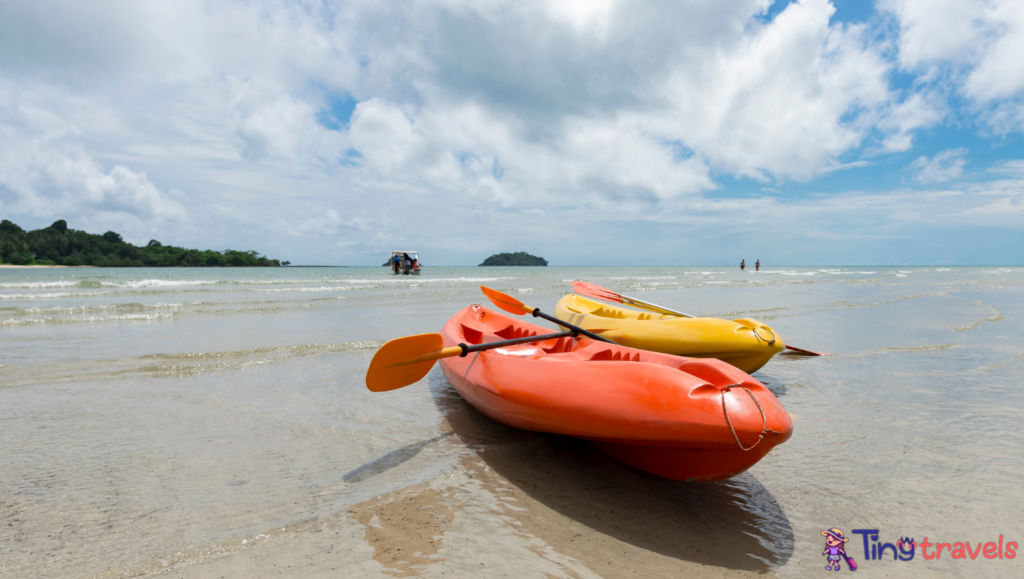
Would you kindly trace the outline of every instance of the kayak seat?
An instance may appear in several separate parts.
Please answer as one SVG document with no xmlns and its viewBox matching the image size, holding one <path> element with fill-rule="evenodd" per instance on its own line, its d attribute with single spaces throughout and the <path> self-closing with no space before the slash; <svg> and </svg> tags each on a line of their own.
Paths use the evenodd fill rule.
<svg viewBox="0 0 1024 579">
<path fill-rule="evenodd" d="M 511 324 L 499 331 L 493 332 L 498 336 L 507 340 L 538 335 L 536 331 L 531 331 L 522 327 Z"/>
<path fill-rule="evenodd" d="M 609 349 L 605 349 L 592 355 L 588 361 L 640 361 L 640 354 L 636 353 L 631 356 L 629 352 L 613 352 Z"/>
<path fill-rule="evenodd" d="M 550 354 L 565 353 L 572 352 L 575 345 L 575 341 L 572 338 L 565 337 L 561 338 L 558 338 L 554 345 L 549 348 L 541 348 L 546 352 Z"/>
<path fill-rule="evenodd" d="M 475 345 L 482 343 L 483 332 L 460 323 L 462 335 L 467 343 Z"/>
<path fill-rule="evenodd" d="M 620 310 L 614 309 L 609 309 L 601 307 L 591 312 L 593 316 L 616 319 L 625 319 L 626 315 Z"/>
</svg>

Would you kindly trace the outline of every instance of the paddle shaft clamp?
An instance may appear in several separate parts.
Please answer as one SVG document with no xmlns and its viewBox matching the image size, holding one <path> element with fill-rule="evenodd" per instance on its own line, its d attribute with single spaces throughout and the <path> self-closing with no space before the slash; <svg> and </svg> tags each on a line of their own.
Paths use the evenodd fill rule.
<svg viewBox="0 0 1024 579">
<path fill-rule="evenodd" d="M 542 341 L 566 337 L 575 337 L 580 334 L 574 330 L 552 334 L 530 336 L 497 342 L 487 343 L 472 345 L 468 345 L 464 343 L 459 343 L 458 346 L 462 351 L 459 357 L 464 357 L 471 353 L 502 347 Z"/>
<path fill-rule="evenodd" d="M 569 328 L 574 331 L 595 340 L 611 344 L 615 344 L 615 342 L 579 327 L 572 325 L 540 311 L 538 307 L 532 310 L 532 315 L 554 323 L 563 327 Z"/>
</svg>

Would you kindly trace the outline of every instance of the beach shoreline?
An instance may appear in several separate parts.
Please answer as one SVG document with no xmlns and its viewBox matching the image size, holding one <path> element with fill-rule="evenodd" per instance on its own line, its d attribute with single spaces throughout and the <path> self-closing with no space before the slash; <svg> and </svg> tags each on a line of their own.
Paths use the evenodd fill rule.
<svg viewBox="0 0 1024 579">
<path fill-rule="evenodd" d="M 0 269 L 28 269 L 51 268 L 96 268 L 100 266 L 86 265 L 75 266 L 63 265 L 22 265 L 4 264 L 0 264 Z"/>
</svg>

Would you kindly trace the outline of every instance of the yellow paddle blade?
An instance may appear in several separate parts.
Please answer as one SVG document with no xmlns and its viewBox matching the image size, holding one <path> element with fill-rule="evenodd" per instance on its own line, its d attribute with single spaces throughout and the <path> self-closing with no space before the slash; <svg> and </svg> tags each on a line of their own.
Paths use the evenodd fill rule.
<svg viewBox="0 0 1024 579">
<path fill-rule="evenodd" d="M 443 339 L 439 333 L 416 335 L 395 339 L 388 342 L 377 351 L 372 360 L 366 375 L 366 385 L 371 392 L 382 392 L 397 389 L 417 382 L 427 374 L 437 359 L 460 355 L 462 350 L 458 347 L 443 348 Z"/>
<path fill-rule="evenodd" d="M 492 303 L 504 311 L 517 315 L 522 315 L 532 313 L 534 309 L 524 304 L 518 300 L 508 295 L 485 286 L 481 286 L 481 290 Z"/>
</svg>

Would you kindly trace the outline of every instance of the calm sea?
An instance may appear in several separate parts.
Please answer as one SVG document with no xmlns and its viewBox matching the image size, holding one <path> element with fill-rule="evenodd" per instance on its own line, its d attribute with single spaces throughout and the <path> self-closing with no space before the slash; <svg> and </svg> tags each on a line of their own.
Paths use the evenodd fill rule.
<svg viewBox="0 0 1024 579">
<path fill-rule="evenodd" d="M 573 280 L 583 279 L 693 314 L 731 318 L 752 317 L 768 323 L 791 345 L 832 353 L 827 359 L 778 356 L 758 373 L 794 417 L 795 434 L 746 475 L 694 491 L 730 497 L 713 505 L 726 525 L 736 525 L 737 546 L 781 576 L 819 576 L 823 567 L 823 528 L 876 528 L 883 542 L 908 537 L 956 541 L 1024 540 L 1024 267 L 768 267 L 757 273 L 729 267 L 467 268 L 427 266 L 422 277 L 393 277 L 386 268 L 166 269 L 0 269 L 0 577 L 82 577 L 108 573 L 185 549 L 228 544 L 255 533 L 331 513 L 371 497 L 430 479 L 450 468 L 464 448 L 442 434 L 438 397 L 452 394 L 438 368 L 421 384 L 383 395 L 367 392 L 362 377 L 375 349 L 392 337 L 435 331 L 457 310 L 482 300 L 481 283 L 510 293 L 548 312 Z M 1017 575 L 1020 563 L 983 561 L 912 563 L 948 575 Z M 882 570 L 883 561 L 864 561 L 860 545 L 848 549 L 864 569 Z M 909 564 L 889 561 L 888 571 L 909 574 Z"/>
</svg>

